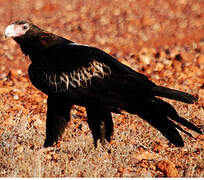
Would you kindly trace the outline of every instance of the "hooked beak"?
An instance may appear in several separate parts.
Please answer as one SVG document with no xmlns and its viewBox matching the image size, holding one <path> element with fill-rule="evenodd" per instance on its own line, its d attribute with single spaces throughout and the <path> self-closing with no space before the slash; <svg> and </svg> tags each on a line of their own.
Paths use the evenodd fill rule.
<svg viewBox="0 0 204 180">
<path fill-rule="evenodd" d="M 5 35 L 5 39 L 7 37 L 16 37 L 22 35 L 22 33 L 19 28 L 16 28 L 15 24 L 12 24 L 6 27 L 4 35 Z"/>
</svg>

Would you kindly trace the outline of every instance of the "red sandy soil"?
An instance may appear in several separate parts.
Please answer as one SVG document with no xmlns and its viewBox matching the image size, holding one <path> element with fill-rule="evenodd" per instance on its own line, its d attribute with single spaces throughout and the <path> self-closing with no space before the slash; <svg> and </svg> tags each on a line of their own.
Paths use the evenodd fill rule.
<svg viewBox="0 0 204 180">
<path fill-rule="evenodd" d="M 84 108 L 75 106 L 72 111 L 72 119 L 58 144 L 51 148 L 42 148 L 45 137 L 46 96 L 31 85 L 28 78 L 27 69 L 29 65 L 29 58 L 24 56 L 15 42 L 11 39 L 4 39 L 4 30 L 6 26 L 17 20 L 29 20 L 47 30 L 82 44 L 88 44 L 99 48 L 116 57 L 120 61 L 137 71 L 145 74 L 153 81 L 158 84 L 188 92 L 198 97 L 199 101 L 192 105 L 189 105 L 171 100 L 166 100 L 174 106 L 180 115 L 203 129 L 204 117 L 204 0 L 182 0 L 102 0 L 98 1 L 88 0 L 62 0 L 58 1 L 40 0 L 31 1 L 25 0 L 0 0 L 0 27 L 1 31 L 0 42 L 0 177 L 167 177 L 204 177 L 204 155 L 203 151 L 204 145 L 204 136 L 191 132 L 195 139 L 182 135 L 186 145 L 182 148 L 177 148 L 172 145 L 156 130 L 137 116 L 126 113 L 122 115 L 113 114 L 115 131 L 111 143 L 103 147 L 94 148 L 91 134 L 86 121 L 86 113 Z"/>
</svg>

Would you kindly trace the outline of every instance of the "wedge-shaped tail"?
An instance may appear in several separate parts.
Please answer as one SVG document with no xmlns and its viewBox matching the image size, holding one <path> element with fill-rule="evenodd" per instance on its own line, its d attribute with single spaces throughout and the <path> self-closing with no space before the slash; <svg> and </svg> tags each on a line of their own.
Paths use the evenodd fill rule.
<svg viewBox="0 0 204 180">
<path fill-rule="evenodd" d="M 187 103 L 191 104 L 195 102 L 196 100 L 197 102 L 197 98 L 187 93 L 172 89 L 160 86 L 156 86 L 152 88 L 152 92 L 154 96 L 166 97 L 167 98 L 176 100 Z"/>
<path fill-rule="evenodd" d="M 139 112 L 137 110 L 137 113 L 140 117 L 144 119 L 163 134 L 169 141 L 175 145 L 175 146 L 180 147 L 184 146 L 184 143 L 182 138 L 178 131 L 179 130 L 183 132 L 192 137 L 194 137 L 177 124 L 174 122 L 176 122 L 198 133 L 202 134 L 201 130 L 195 126 L 195 125 L 183 118 L 179 116 L 173 106 L 162 100 L 157 98 L 153 98 L 140 107 Z"/>
</svg>

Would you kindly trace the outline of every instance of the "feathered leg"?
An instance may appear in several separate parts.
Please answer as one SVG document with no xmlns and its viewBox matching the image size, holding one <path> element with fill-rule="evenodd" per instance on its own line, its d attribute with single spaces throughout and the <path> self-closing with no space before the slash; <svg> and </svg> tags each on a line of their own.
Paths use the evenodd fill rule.
<svg viewBox="0 0 204 180">
<path fill-rule="evenodd" d="M 57 144 L 58 139 L 62 134 L 67 124 L 70 119 L 70 110 L 72 106 L 73 105 L 66 102 L 58 97 L 49 95 L 48 97 L 47 104 L 47 111 L 46 130 L 46 139 L 44 143 L 44 147 L 52 146 L 54 143 L 55 141 Z"/>
<path fill-rule="evenodd" d="M 88 123 L 92 133 L 94 141 L 94 146 L 97 147 L 97 140 L 100 139 L 101 143 L 104 144 L 104 139 L 105 139 L 109 142 L 110 142 L 112 134 L 113 134 L 113 123 L 112 119 L 111 112 L 107 112 L 106 110 L 102 109 L 99 107 L 88 106 L 87 108 L 86 106 L 88 121 Z"/>
</svg>

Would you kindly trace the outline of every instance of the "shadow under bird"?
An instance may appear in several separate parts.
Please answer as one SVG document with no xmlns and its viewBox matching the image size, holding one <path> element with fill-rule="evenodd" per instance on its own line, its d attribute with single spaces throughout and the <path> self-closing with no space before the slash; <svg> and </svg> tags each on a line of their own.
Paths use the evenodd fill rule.
<svg viewBox="0 0 204 180">
<path fill-rule="evenodd" d="M 113 123 L 111 113 L 120 113 L 122 109 L 132 114 L 136 114 L 162 133 L 170 142 L 179 147 L 184 146 L 183 140 L 178 130 L 182 131 L 191 136 L 193 136 L 178 125 L 174 121 L 198 133 L 202 133 L 200 129 L 185 119 L 179 116 L 173 106 L 157 97 L 158 96 L 176 100 L 191 104 L 198 99 L 187 93 L 165 87 L 159 86 L 151 81 L 144 75 L 137 72 L 118 61 L 113 57 L 99 49 L 85 45 L 78 44 L 64 38 L 43 30 L 31 23 L 26 21 L 17 21 L 5 28 L 5 37 L 12 37 L 20 46 L 22 52 L 30 57 L 31 63 L 28 69 L 29 78 L 33 85 L 44 93 L 48 95 L 47 104 L 46 136 L 44 147 L 52 146 L 62 134 L 70 118 L 70 110 L 73 105 L 85 106 L 87 113 L 87 120 L 93 136 L 95 147 L 97 147 L 97 140 L 104 142 L 105 138 L 109 143 L 113 132 Z"/>
</svg>

